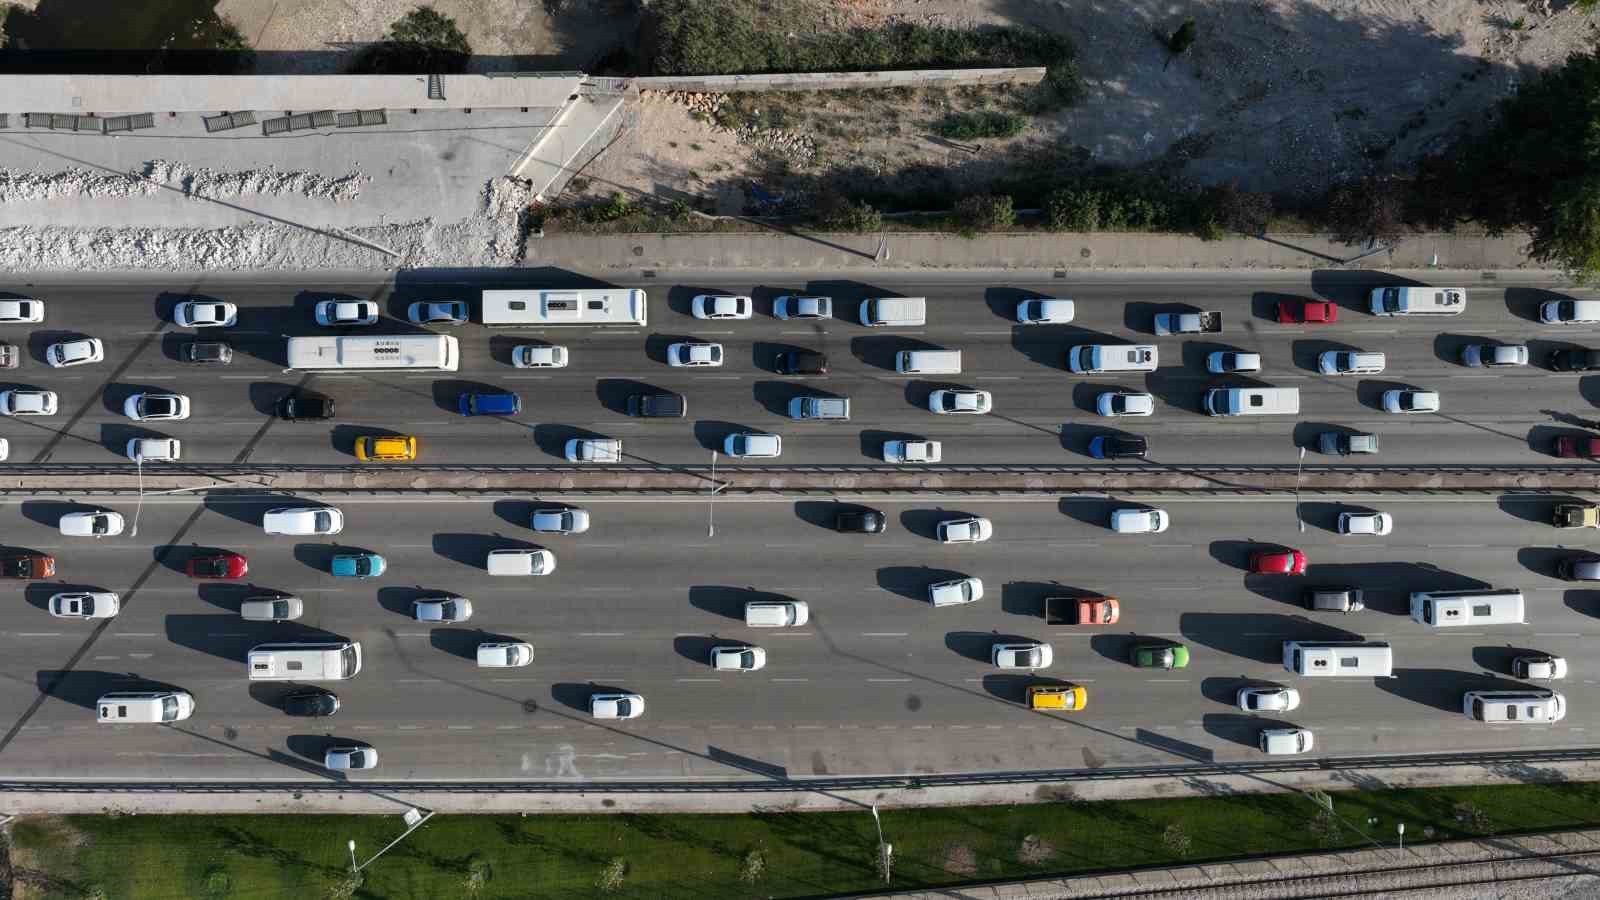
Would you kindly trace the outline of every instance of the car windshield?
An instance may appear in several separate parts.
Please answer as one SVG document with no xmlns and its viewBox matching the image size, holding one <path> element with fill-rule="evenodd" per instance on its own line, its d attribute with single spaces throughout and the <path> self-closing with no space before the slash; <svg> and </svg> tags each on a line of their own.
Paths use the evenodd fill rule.
<svg viewBox="0 0 1600 900">
<path fill-rule="evenodd" d="M 372 567 L 371 557 L 361 556 L 354 559 L 353 569 L 357 575 L 370 575 Z"/>
<path fill-rule="evenodd" d="M 105 516 L 96 516 L 91 519 L 91 532 L 95 534 L 106 534 L 109 530 L 109 517 Z"/>
</svg>

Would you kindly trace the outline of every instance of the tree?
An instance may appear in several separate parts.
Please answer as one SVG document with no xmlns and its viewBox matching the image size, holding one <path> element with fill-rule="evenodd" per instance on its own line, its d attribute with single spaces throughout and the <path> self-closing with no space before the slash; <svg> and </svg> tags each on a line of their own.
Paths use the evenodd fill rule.
<svg viewBox="0 0 1600 900">
<path fill-rule="evenodd" d="M 608 893 L 617 891 L 623 886 L 627 873 L 627 863 L 623 857 L 618 856 L 610 859 L 598 877 L 596 883 L 597 888 L 602 892 Z"/>
<path fill-rule="evenodd" d="M 831 231 L 864 232 L 882 230 L 882 214 L 874 207 L 866 202 L 853 203 L 839 191 L 825 187 L 819 193 L 813 205 L 813 219 L 818 228 Z"/>
<path fill-rule="evenodd" d="M 1047 224 L 1050 229 L 1060 231 L 1087 232 L 1098 230 L 1101 225 L 1101 195 L 1099 191 L 1087 188 L 1062 188 L 1052 192 L 1047 196 L 1045 206 Z"/>
<path fill-rule="evenodd" d="M 1273 211 L 1273 202 L 1270 194 L 1240 190 L 1236 181 L 1211 189 L 1208 193 L 1217 221 L 1223 228 L 1243 234 L 1259 234 L 1264 232 Z"/>
<path fill-rule="evenodd" d="M 1354 182 L 1347 182 L 1337 186 L 1329 193 L 1326 205 L 1329 226 L 1334 239 L 1349 244 L 1357 244 L 1369 241 L 1391 241 L 1403 233 L 1405 225 L 1406 184 L 1398 178 L 1369 176 Z"/>
<path fill-rule="evenodd" d="M 464 71 L 472 52 L 470 45 L 453 18 L 442 15 L 431 7 L 424 5 L 416 8 L 393 23 L 381 42 L 369 46 L 359 54 L 354 67 L 357 72 L 371 74 L 444 74 Z"/>
<path fill-rule="evenodd" d="M 1168 65 L 1172 59 L 1183 54 L 1194 44 L 1197 37 L 1197 24 L 1195 19 L 1191 17 L 1183 22 L 1168 38 L 1166 44 L 1170 54 Z"/>
</svg>

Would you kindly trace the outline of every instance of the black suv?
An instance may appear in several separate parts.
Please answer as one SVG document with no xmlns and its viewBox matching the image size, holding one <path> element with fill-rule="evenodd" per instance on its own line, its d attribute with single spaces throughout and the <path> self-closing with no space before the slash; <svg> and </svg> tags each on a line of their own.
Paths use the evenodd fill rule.
<svg viewBox="0 0 1600 900">
<path fill-rule="evenodd" d="M 200 365 L 226 365 L 230 363 L 232 358 L 232 349 L 226 342 L 216 341 L 194 341 L 183 346 L 180 352 L 180 357 L 183 362 Z"/>
<path fill-rule="evenodd" d="M 1548 364 L 1551 369 L 1558 371 L 1588 371 L 1600 369 L 1600 350 L 1593 350 L 1579 347 L 1551 351 L 1548 357 Z"/>
<path fill-rule="evenodd" d="M 878 534 L 886 529 L 886 517 L 882 512 L 868 508 L 861 508 L 838 513 L 835 522 L 836 531 L 847 533 Z"/>
<path fill-rule="evenodd" d="M 279 403 L 278 412 L 280 418 L 290 421 L 325 420 L 333 418 L 335 410 L 335 404 L 333 399 L 324 395 L 308 391 L 297 391 L 283 398 Z"/>
<path fill-rule="evenodd" d="M 828 375 L 829 369 L 826 356 L 819 352 L 803 350 L 781 352 L 775 357 L 774 368 L 778 374 L 789 375 Z"/>
<path fill-rule="evenodd" d="M 686 415 L 686 401 L 681 395 L 674 393 L 656 393 L 652 394 L 632 394 L 627 399 L 627 415 L 638 417 L 660 417 L 679 418 Z"/>
</svg>

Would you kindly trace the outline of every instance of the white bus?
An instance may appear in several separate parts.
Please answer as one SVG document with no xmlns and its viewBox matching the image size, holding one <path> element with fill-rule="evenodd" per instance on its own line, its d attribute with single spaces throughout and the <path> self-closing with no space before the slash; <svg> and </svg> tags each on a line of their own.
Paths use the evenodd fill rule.
<svg viewBox="0 0 1600 900">
<path fill-rule="evenodd" d="M 647 300 L 645 291 L 638 289 L 582 290 L 533 290 L 492 290 L 482 292 L 482 320 L 484 325 L 540 326 L 555 325 L 620 325 L 643 326 L 647 324 Z"/>
<path fill-rule="evenodd" d="M 310 336 L 289 338 L 287 344 L 287 370 L 414 370 L 457 371 L 459 363 L 459 349 L 457 339 L 453 336 L 430 334 L 378 336 Z"/>
</svg>

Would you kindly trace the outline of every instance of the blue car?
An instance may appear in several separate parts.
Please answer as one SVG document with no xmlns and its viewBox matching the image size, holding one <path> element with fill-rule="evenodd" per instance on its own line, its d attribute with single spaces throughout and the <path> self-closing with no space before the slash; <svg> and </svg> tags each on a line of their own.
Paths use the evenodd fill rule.
<svg viewBox="0 0 1600 900">
<path fill-rule="evenodd" d="M 520 412 L 520 399 L 516 394 L 507 392 L 468 392 L 460 395 L 458 402 L 458 411 L 465 416 L 491 415 L 496 416 L 515 415 Z"/>
<path fill-rule="evenodd" d="M 339 554 L 332 559 L 330 570 L 333 576 L 363 578 L 381 576 L 386 571 L 386 561 L 382 556 L 374 553 Z"/>
<path fill-rule="evenodd" d="M 1094 436 L 1089 443 L 1088 450 L 1090 456 L 1097 459 L 1144 459 L 1147 453 L 1147 443 L 1145 437 L 1110 434 L 1102 434 Z"/>
</svg>

